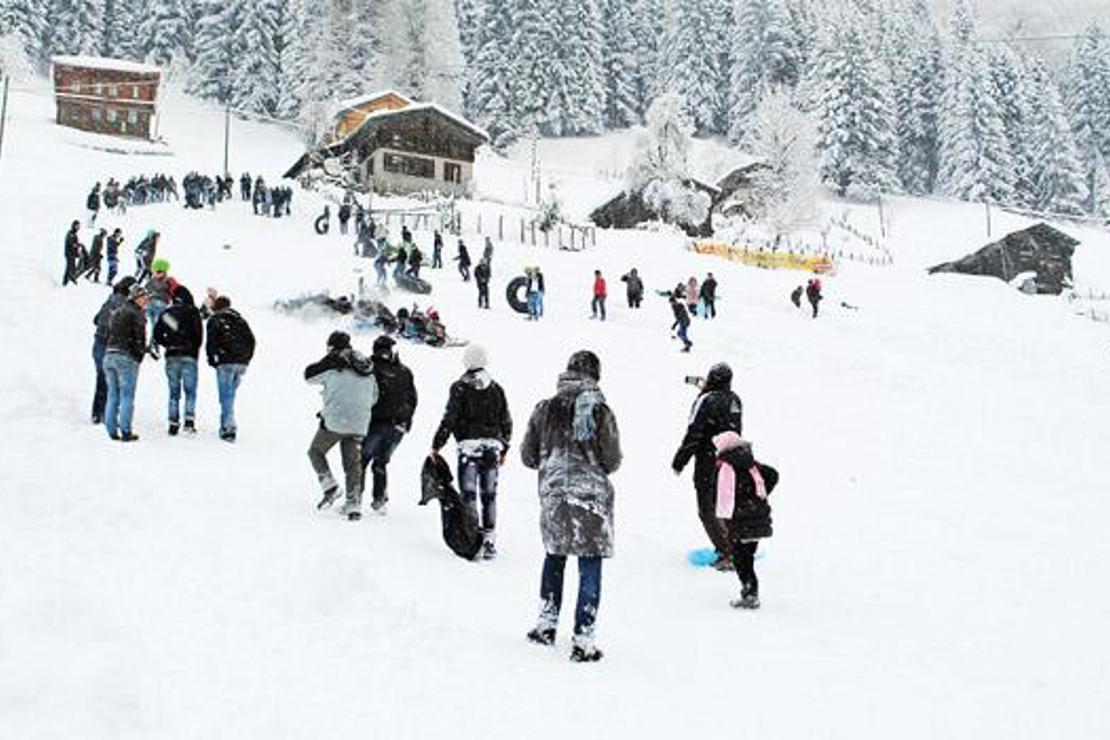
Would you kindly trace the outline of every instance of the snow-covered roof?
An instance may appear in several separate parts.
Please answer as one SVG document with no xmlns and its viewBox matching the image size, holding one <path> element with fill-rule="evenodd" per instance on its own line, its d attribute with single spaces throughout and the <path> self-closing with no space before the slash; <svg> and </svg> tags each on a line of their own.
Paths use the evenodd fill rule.
<svg viewBox="0 0 1110 740">
<path fill-rule="evenodd" d="M 55 65 L 71 66 L 125 72 L 151 74 L 161 74 L 161 69 L 153 65 L 104 57 L 77 55 L 60 55 L 52 57 L 51 62 Z"/>
<path fill-rule="evenodd" d="M 458 125 L 486 141 L 490 141 L 490 136 L 484 129 L 441 106 L 434 103 L 413 103 L 403 108 L 378 110 L 367 114 L 360 124 L 340 141 L 345 142 L 355 135 L 369 123 L 373 121 L 379 121 L 386 118 L 408 114 L 421 111 L 433 111 L 451 120 Z"/>
<path fill-rule="evenodd" d="M 337 114 L 342 111 L 360 106 L 378 99 L 392 95 L 402 100 L 408 105 L 412 105 L 416 102 L 404 94 L 392 89 L 383 90 L 339 101 L 335 113 Z"/>
</svg>

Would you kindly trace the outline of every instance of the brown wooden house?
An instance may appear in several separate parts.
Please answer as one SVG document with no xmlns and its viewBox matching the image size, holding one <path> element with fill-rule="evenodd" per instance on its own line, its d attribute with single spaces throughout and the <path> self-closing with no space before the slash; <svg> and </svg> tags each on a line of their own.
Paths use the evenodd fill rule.
<svg viewBox="0 0 1110 740">
<path fill-rule="evenodd" d="M 161 72 L 157 66 L 101 57 L 81 56 L 57 56 L 52 58 L 52 75 L 54 84 L 58 124 L 93 132 L 152 140 L 157 132 L 157 103 Z"/>
<path fill-rule="evenodd" d="M 404 193 L 434 191 L 463 196 L 471 195 L 474 187 L 473 168 L 477 148 L 486 143 L 489 137 L 482 129 L 436 104 L 418 103 L 392 90 L 344 102 L 335 115 L 325 145 L 302 156 L 284 176 L 296 178 L 315 169 L 323 169 L 326 161 L 338 161 L 347 173 L 347 184 L 379 192 Z"/>
</svg>

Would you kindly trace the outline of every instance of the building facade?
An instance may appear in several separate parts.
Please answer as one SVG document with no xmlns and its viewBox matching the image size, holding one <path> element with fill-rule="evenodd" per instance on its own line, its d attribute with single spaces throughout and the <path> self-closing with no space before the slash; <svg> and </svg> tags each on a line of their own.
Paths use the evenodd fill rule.
<svg viewBox="0 0 1110 740">
<path fill-rule="evenodd" d="M 59 125 L 105 134 L 151 140 L 157 135 L 157 104 L 161 75 L 160 69 L 155 66 L 99 57 L 56 56 L 51 60 L 57 113 L 56 120 Z"/>
</svg>

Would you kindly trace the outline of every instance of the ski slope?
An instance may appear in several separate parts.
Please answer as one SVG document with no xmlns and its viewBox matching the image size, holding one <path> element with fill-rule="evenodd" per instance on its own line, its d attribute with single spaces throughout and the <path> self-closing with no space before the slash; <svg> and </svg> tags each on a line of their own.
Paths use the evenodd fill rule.
<svg viewBox="0 0 1110 740">
<path fill-rule="evenodd" d="M 490 312 L 477 312 L 475 289 L 449 269 L 432 273 L 433 299 L 451 333 L 482 343 L 508 396 L 519 440 L 533 405 L 550 393 L 571 351 L 591 347 L 603 360 L 601 384 L 620 424 L 625 461 L 617 475 L 616 557 L 606 562 L 597 640 L 607 657 L 595 665 L 567 661 L 575 579 L 571 569 L 557 648 L 541 649 L 523 640 L 535 617 L 542 555 L 534 477 L 514 449 L 500 479 L 498 560 L 472 564 L 452 556 L 440 540 L 437 511 L 417 507 L 419 467 L 461 364 L 461 351 L 399 345 L 421 395 L 413 427 L 391 465 L 391 512 L 354 524 L 313 508 L 319 493 L 306 457 L 320 398 L 301 378 L 340 321 L 294 318 L 272 310 L 274 300 L 316 290 L 351 291 L 360 268 L 345 237 L 313 235 L 311 222 L 322 202 L 297 190 L 291 219 L 264 220 L 239 201 L 196 212 L 165 203 L 100 220 L 125 231 L 124 269 L 145 228 L 158 228 L 174 275 L 197 294 L 209 284 L 228 294 L 253 327 L 259 346 L 238 397 L 239 442 L 219 442 L 214 373 L 202 368 L 196 439 L 166 437 L 164 368 L 147 359 L 139 376 L 134 445 L 113 444 L 88 419 L 93 386 L 91 317 L 107 293 L 101 285 L 61 289 L 62 237 L 94 181 L 146 172 L 217 171 L 222 165 L 222 113 L 193 100 L 172 97 L 163 116 L 166 156 L 112 153 L 81 145 L 82 134 L 53 126 L 51 101 L 42 93 L 14 92 L 0 169 L 1 345 L 7 349 L 0 370 L 0 729 L 9 738 L 377 737 L 634 738 L 1100 738 L 1109 736 L 1106 616 L 1110 608 L 1106 489 L 1109 326 L 1076 316 L 1063 298 L 1024 296 L 995 280 L 924 274 L 922 268 L 985 244 L 978 207 L 898 200 L 893 207 L 893 268 L 845 266 L 827 282 L 823 314 L 816 322 L 788 302 L 788 292 L 805 276 L 748 269 L 684 251 L 683 240 L 666 234 L 600 233 L 597 248 L 580 254 L 498 243 Z M 760 547 L 761 611 L 741 614 L 727 605 L 739 590 L 735 576 L 687 566 L 686 551 L 703 545 L 689 472 L 678 480 L 668 468 L 694 395 L 681 381 L 720 360 L 731 362 L 745 406 L 745 434 L 783 477 L 773 497 L 776 536 Z M 693 353 L 684 356 L 670 337 L 668 304 L 652 296 L 638 313 L 623 308 L 620 275 L 634 265 L 653 291 L 712 269 L 721 284 L 720 319 L 692 325 Z M 274 180 L 301 151 L 294 134 L 266 124 L 233 124 L 231 168 Z M 542 264 L 547 280 L 546 317 L 535 325 L 509 312 L 502 286 L 526 264 Z M 1110 291 L 1110 238 L 1082 231 L 1076 281 Z M 587 319 L 593 269 L 605 272 L 611 288 L 607 323 Z M 358 334 L 355 345 L 368 352 L 374 334 Z"/>
</svg>

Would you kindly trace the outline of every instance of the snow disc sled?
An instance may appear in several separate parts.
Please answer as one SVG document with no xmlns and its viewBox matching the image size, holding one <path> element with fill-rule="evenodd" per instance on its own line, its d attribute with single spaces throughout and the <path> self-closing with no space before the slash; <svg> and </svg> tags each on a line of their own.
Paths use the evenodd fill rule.
<svg viewBox="0 0 1110 740">
<path fill-rule="evenodd" d="M 688 552 L 686 558 L 688 563 L 693 566 L 698 568 L 707 567 L 712 567 L 717 559 L 717 554 L 715 549 L 711 548 L 698 548 Z M 763 551 L 756 551 L 755 558 L 757 561 L 763 557 Z"/>
<path fill-rule="evenodd" d="M 394 274 L 394 279 L 398 287 L 413 293 L 422 294 L 430 294 L 432 290 L 431 284 L 420 278 L 413 277 L 405 273 Z"/>
<path fill-rule="evenodd" d="M 523 314 L 529 313 L 526 295 L 527 277 L 519 276 L 510 281 L 506 289 L 506 299 L 512 309 L 517 312 Z"/>
</svg>

